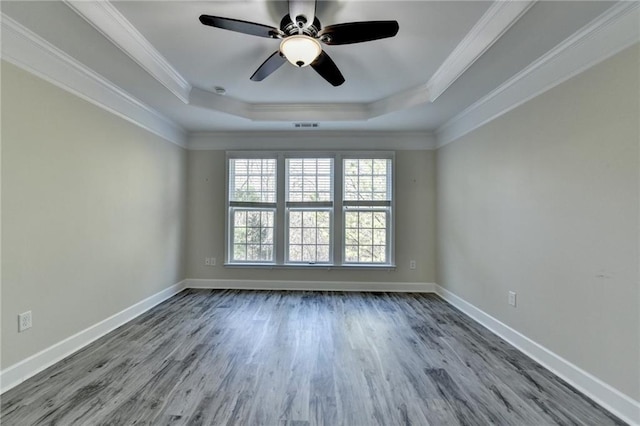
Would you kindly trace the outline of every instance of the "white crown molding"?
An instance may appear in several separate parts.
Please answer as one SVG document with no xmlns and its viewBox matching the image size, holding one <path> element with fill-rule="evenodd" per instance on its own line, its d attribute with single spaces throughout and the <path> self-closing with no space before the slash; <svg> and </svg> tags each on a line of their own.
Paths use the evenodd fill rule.
<svg viewBox="0 0 640 426">
<path fill-rule="evenodd" d="M 429 132 L 347 132 L 312 130 L 302 130 L 284 132 L 213 132 L 193 133 L 189 135 L 187 146 L 189 150 L 259 150 L 267 148 L 278 150 L 315 150 L 319 149 L 336 150 L 356 150 L 360 149 L 377 150 L 430 150 L 435 149 L 436 141 L 434 135 Z"/>
<path fill-rule="evenodd" d="M 528 11 L 536 1 L 508 0 L 494 2 L 433 75 L 426 84 L 429 95 L 429 101 L 433 102 L 443 93 L 482 55 L 514 24 Z"/>
<path fill-rule="evenodd" d="M 368 104 L 347 103 L 325 104 L 261 104 L 245 102 L 232 97 L 219 95 L 194 87 L 191 92 L 190 104 L 197 107 L 215 110 L 241 117 L 254 121 L 356 121 L 369 119 Z"/>
<path fill-rule="evenodd" d="M 321 291 L 392 292 L 403 293 L 407 292 L 424 293 L 434 293 L 435 284 L 423 282 L 362 282 L 350 281 L 346 282 L 334 281 L 298 281 L 276 280 L 252 280 L 222 279 L 185 279 L 186 288 L 193 289 L 232 289 L 255 290 L 276 290 L 299 291 Z"/>
<path fill-rule="evenodd" d="M 435 284 L 435 292 L 446 301 L 457 308 L 483 326 L 492 332 L 508 342 L 555 374 L 562 378 L 606 409 L 631 425 L 640 425 L 640 402 L 634 400 L 618 390 L 524 335 L 439 285 Z"/>
<path fill-rule="evenodd" d="M 617 3 L 591 22 L 498 87 L 452 118 L 436 130 L 438 149 L 506 113 L 563 82 L 612 56 L 639 41 L 640 3 L 633 1 Z"/>
<path fill-rule="evenodd" d="M 241 117 L 251 119 L 248 110 L 248 104 L 245 102 L 229 96 L 220 95 L 203 90 L 193 86 L 190 96 L 190 105 L 201 108 L 214 110 Z"/>
<path fill-rule="evenodd" d="M 447 88 L 512 25 L 525 13 L 535 1 L 510 0 L 496 1 L 472 29 L 427 84 L 420 85 L 372 102 L 307 104 L 292 103 L 284 104 L 252 103 L 226 96 L 222 96 L 191 86 L 175 69 L 127 19 L 107 0 L 98 1 L 62 0 L 73 10 L 82 17 L 180 99 L 184 102 L 197 107 L 218 111 L 256 121 L 364 121 L 396 111 L 409 108 L 435 100 Z"/>
<path fill-rule="evenodd" d="M 247 102 L 227 96 L 223 96 L 191 86 L 142 34 L 107 0 L 97 1 L 63 0 L 71 9 L 88 22 L 116 46 L 135 61 L 153 77 L 185 103 L 198 107 L 222 112 L 256 121 L 363 121 L 398 110 L 408 108 L 429 101 L 424 87 L 408 90 L 374 102 L 306 104 L 295 103 L 283 104 L 253 103 Z"/>
<path fill-rule="evenodd" d="M 227 96 L 221 96 L 201 89 L 193 88 L 191 94 L 191 104 L 200 107 L 219 111 L 257 121 L 363 121 L 397 111 L 434 101 L 441 94 L 518 20 L 535 2 L 518 0 L 495 1 L 492 5 L 456 48 L 430 80 L 425 84 L 416 86 L 375 101 L 359 103 L 293 104 L 264 104 L 250 103 Z"/>
<path fill-rule="evenodd" d="M 187 282 L 183 281 L 163 290 L 113 315 L 51 346 L 27 358 L 0 371 L 0 394 L 5 392 L 89 344 L 142 314 L 150 309 L 184 290 Z"/>
<path fill-rule="evenodd" d="M 251 119 L 255 121 L 359 121 L 366 120 L 372 117 L 369 111 L 368 104 L 348 103 L 287 104 L 274 104 L 263 103 L 248 105 L 249 114 Z"/>
<path fill-rule="evenodd" d="M 185 103 L 189 103 L 189 96 L 192 86 L 119 11 L 108 0 L 94 1 L 63 0 L 68 6 L 100 32 L 115 45 L 130 57 L 159 82 Z"/>
<path fill-rule="evenodd" d="M 99 74 L 88 68 L 4 14 L 2 14 L 0 24 L 2 32 L 2 59 L 7 61 L 126 120 L 135 124 L 179 146 L 186 147 L 186 131 L 156 111 L 130 95 Z"/>
<path fill-rule="evenodd" d="M 380 116 L 392 112 L 417 106 L 429 102 L 429 93 L 427 85 L 423 84 L 391 95 L 385 98 L 367 104 L 367 109 L 369 113 L 369 118 Z"/>
<path fill-rule="evenodd" d="M 421 85 L 373 102 L 361 103 L 316 103 L 312 104 L 290 103 L 271 104 L 267 103 L 250 103 L 228 96 L 224 96 L 194 87 L 191 91 L 190 104 L 197 107 L 219 111 L 255 121 L 365 121 L 375 117 L 428 102 L 428 93 L 425 86 Z"/>
</svg>

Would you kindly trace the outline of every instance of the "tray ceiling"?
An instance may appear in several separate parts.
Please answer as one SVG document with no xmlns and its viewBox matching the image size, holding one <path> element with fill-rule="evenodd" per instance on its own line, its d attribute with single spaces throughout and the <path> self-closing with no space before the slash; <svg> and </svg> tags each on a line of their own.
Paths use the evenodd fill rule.
<svg viewBox="0 0 640 426">
<path fill-rule="evenodd" d="M 346 77 L 346 83 L 338 87 L 331 87 L 310 68 L 297 69 L 287 64 L 262 82 L 249 81 L 249 77 L 262 62 L 278 48 L 278 41 L 249 36 L 201 25 L 198 21 L 199 14 L 218 15 L 276 26 L 287 11 L 287 2 L 265 1 L 122 1 L 112 2 L 2 1 L 3 13 L 188 131 L 255 131 L 292 129 L 292 121 L 318 121 L 324 130 L 432 131 L 530 64 L 612 6 L 612 2 L 576 1 L 561 2 L 409 1 L 319 1 L 316 14 L 324 26 L 343 22 L 396 19 L 401 29 L 395 38 L 344 46 L 327 46 L 326 50 Z M 215 86 L 225 87 L 226 96 L 215 95 Z"/>
</svg>

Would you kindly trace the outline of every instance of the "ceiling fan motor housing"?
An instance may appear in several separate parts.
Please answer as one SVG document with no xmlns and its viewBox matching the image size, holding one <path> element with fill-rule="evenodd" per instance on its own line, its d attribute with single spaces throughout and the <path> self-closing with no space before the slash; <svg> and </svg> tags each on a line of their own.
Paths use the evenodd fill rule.
<svg viewBox="0 0 640 426">
<path fill-rule="evenodd" d="M 303 34 L 316 38 L 321 29 L 321 24 L 317 17 L 315 17 L 313 23 L 304 27 L 308 20 L 302 15 L 297 16 L 295 23 L 288 13 L 282 19 L 280 25 L 280 30 L 287 36 L 299 34 L 301 29 Z"/>
</svg>

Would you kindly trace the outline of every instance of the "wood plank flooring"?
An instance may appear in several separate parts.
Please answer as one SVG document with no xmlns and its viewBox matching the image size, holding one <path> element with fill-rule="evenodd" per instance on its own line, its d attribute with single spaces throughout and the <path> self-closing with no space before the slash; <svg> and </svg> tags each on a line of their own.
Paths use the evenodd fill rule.
<svg viewBox="0 0 640 426">
<path fill-rule="evenodd" d="M 434 295 L 421 294 L 187 290 L 2 395 L 0 422 L 4 425 L 263 425 L 271 426 L 352 425 L 601 425 L 624 424 L 588 398 Z"/>
</svg>

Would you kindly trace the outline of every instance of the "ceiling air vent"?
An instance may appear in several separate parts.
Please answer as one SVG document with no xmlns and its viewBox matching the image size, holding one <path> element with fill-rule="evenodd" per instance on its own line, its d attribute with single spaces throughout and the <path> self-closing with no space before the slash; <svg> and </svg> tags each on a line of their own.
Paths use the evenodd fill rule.
<svg viewBox="0 0 640 426">
<path fill-rule="evenodd" d="M 317 128 L 319 125 L 319 123 L 294 123 L 294 127 L 297 128 Z"/>
</svg>

